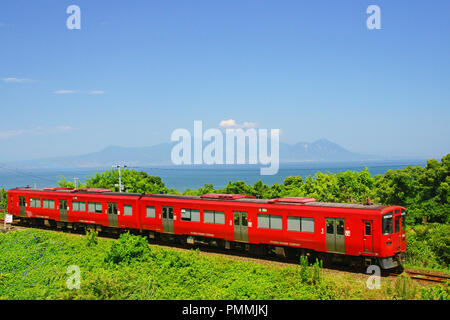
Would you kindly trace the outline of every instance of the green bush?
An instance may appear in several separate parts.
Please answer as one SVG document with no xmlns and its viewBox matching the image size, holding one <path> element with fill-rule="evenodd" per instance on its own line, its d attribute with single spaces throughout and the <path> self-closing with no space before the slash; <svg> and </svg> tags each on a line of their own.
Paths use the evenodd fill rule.
<svg viewBox="0 0 450 320">
<path fill-rule="evenodd" d="M 86 230 L 86 234 L 85 241 L 87 246 L 92 246 L 97 245 L 98 241 L 98 232 L 95 230 Z"/>
<path fill-rule="evenodd" d="M 448 269 L 450 260 L 450 225 L 434 223 L 430 224 L 419 225 L 407 228 L 407 251 L 405 252 L 406 264 L 438 269 Z"/>
<path fill-rule="evenodd" d="M 421 299 L 426 300 L 450 300 L 450 290 L 448 286 L 450 283 L 448 282 L 444 285 L 446 286 L 440 285 L 438 285 L 430 287 L 423 287 L 421 290 Z"/>
<path fill-rule="evenodd" d="M 111 262 L 115 264 L 124 263 L 129 263 L 136 260 L 141 261 L 146 259 L 149 257 L 150 251 L 148 242 L 146 238 L 142 236 L 138 236 L 132 235 L 128 232 L 127 233 L 121 234 L 117 242 L 114 243 L 111 247 L 105 258 L 105 262 Z"/>
</svg>

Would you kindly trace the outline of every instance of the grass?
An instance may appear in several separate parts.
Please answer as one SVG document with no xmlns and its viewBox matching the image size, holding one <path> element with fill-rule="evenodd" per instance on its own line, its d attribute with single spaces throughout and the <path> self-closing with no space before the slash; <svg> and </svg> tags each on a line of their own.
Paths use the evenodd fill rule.
<svg viewBox="0 0 450 320">
<path fill-rule="evenodd" d="M 85 236 L 30 229 L 0 234 L 0 299 L 181 299 L 185 300 L 222 299 L 250 300 L 269 299 L 297 300 L 312 299 L 396 299 L 396 290 L 387 291 L 387 284 L 383 280 L 381 290 L 369 290 L 365 284 L 365 277 L 356 278 L 345 274 L 324 274 L 319 265 L 309 266 L 304 262 L 298 266 L 281 266 L 239 261 L 230 258 L 202 255 L 197 251 L 181 251 L 148 245 L 146 238 L 124 234 L 117 240 L 99 238 L 92 232 Z M 72 275 L 67 273 L 69 266 L 77 265 L 80 270 L 80 289 L 68 289 L 67 284 Z M 437 289 L 426 296 L 433 297 L 444 294 Z M 422 298 L 418 293 L 414 298 Z"/>
</svg>

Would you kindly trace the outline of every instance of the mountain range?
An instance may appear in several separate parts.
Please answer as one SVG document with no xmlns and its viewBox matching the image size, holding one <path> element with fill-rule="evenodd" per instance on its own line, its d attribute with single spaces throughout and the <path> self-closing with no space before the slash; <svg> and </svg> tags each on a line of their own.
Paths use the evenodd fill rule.
<svg viewBox="0 0 450 320">
<path fill-rule="evenodd" d="M 117 164 L 125 164 L 129 166 L 136 166 L 173 165 L 171 158 L 172 149 L 178 142 L 171 143 L 162 143 L 157 145 L 146 147 L 133 147 L 109 146 L 102 150 L 97 152 L 80 155 L 48 158 L 29 160 L 10 162 L 5 164 L 12 166 L 23 168 L 75 168 L 108 167 Z M 310 162 L 311 161 L 320 162 L 382 160 L 380 156 L 358 154 L 350 151 L 326 139 L 320 139 L 311 143 L 305 142 L 301 142 L 294 144 L 279 143 L 280 163 Z M 246 163 L 248 163 L 248 157 L 246 157 Z M 203 147 L 208 144 L 204 142 Z"/>
</svg>

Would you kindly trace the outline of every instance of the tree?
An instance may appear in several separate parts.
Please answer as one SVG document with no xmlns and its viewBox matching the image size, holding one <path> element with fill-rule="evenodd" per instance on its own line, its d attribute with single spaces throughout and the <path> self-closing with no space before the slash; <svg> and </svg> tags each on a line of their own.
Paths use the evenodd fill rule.
<svg viewBox="0 0 450 320">
<path fill-rule="evenodd" d="M 7 192 L 2 186 L 0 189 L 0 208 L 7 210 Z"/>
<path fill-rule="evenodd" d="M 160 177 L 149 175 L 145 172 L 126 169 L 121 171 L 121 181 L 126 191 L 134 193 L 150 193 L 165 194 L 171 191 L 165 186 Z M 100 173 L 96 173 L 88 179 L 87 179 L 85 183 L 80 184 L 80 188 L 86 187 L 89 188 L 103 188 L 118 192 L 119 188 L 118 184 L 119 180 L 118 175 L 118 169 L 113 169 Z M 63 176 L 59 183 L 60 186 L 74 188 L 74 183 L 67 181 Z"/>
</svg>

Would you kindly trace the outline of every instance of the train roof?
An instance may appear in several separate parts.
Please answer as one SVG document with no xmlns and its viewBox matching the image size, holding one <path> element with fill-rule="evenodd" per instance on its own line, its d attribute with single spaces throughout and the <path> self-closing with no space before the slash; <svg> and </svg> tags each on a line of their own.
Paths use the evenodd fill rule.
<svg viewBox="0 0 450 320">
<path fill-rule="evenodd" d="M 234 194 L 205 194 L 200 196 L 186 195 L 160 194 L 148 194 L 121 192 L 113 192 L 109 189 L 93 188 L 76 189 L 76 190 L 70 188 L 56 187 L 37 189 L 25 187 L 27 188 L 16 188 L 11 190 L 24 191 L 53 192 L 57 193 L 84 194 L 119 196 L 124 196 L 150 198 L 162 198 L 169 199 L 192 200 L 221 201 L 234 202 L 249 203 L 265 205 L 277 204 L 284 205 L 304 206 L 313 207 L 327 207 L 353 209 L 378 210 L 382 210 L 392 206 L 372 204 L 342 203 L 320 202 L 316 202 L 314 198 L 300 197 L 291 197 L 272 199 L 258 199 L 254 196 L 250 196 Z"/>
<path fill-rule="evenodd" d="M 209 197 L 200 196 L 180 195 L 149 194 L 144 197 L 164 198 L 175 199 L 198 200 L 219 200 L 223 201 L 223 200 L 235 202 L 241 202 L 268 205 L 272 204 L 293 205 L 301 206 L 322 207 L 344 208 L 355 209 L 378 210 L 382 210 L 391 206 L 384 205 L 370 204 L 341 203 L 321 202 L 316 202 L 313 198 L 291 197 L 287 198 L 269 199 L 259 199 L 252 197 L 245 197 L 234 199 L 216 199 Z"/>
</svg>

